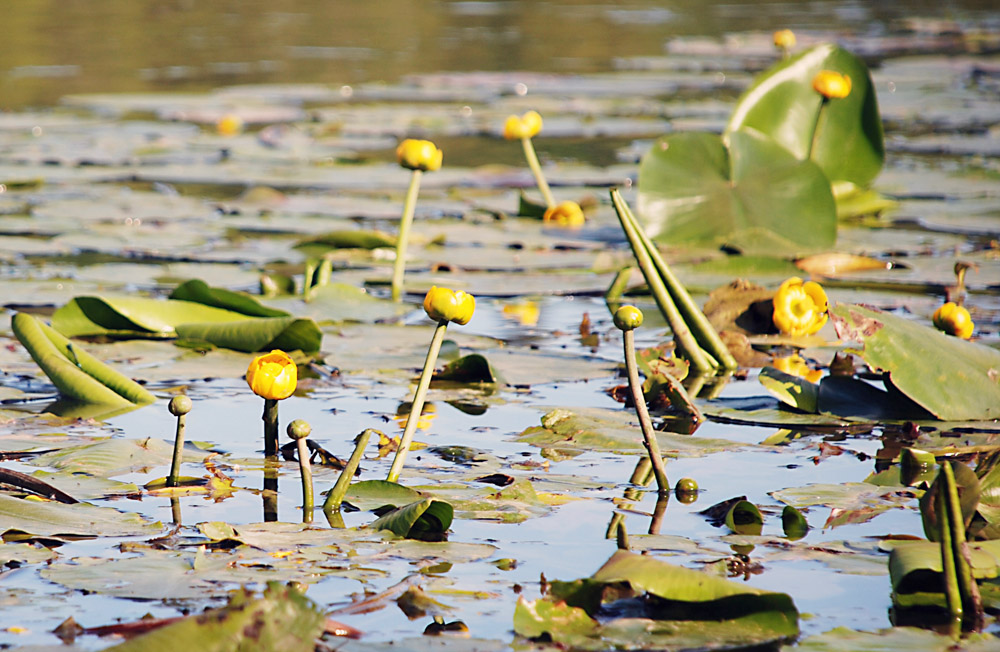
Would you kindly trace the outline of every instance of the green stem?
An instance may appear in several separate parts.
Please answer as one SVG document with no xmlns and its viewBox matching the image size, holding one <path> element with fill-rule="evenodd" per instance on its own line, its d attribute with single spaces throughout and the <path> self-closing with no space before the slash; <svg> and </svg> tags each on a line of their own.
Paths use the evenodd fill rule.
<svg viewBox="0 0 1000 652">
<path fill-rule="evenodd" d="M 369 428 L 365 430 L 358 436 L 355 448 L 351 456 L 333 488 L 328 493 L 323 506 L 324 513 L 329 517 L 329 513 L 339 510 L 354 475 L 359 465 L 371 434 L 378 431 Z"/>
<path fill-rule="evenodd" d="M 952 619 L 951 630 L 953 637 L 957 637 L 961 630 L 961 625 L 963 614 L 962 602 L 958 583 L 956 566 L 952 548 L 952 531 L 949 521 L 949 516 L 947 492 L 943 482 L 939 489 L 936 502 L 939 526 L 939 544 L 942 563 L 943 586 L 947 607 Z"/>
<path fill-rule="evenodd" d="M 310 461 L 310 454 L 306 438 L 297 439 L 297 454 L 300 467 L 303 495 L 303 523 L 311 523 L 313 519 L 314 504 L 313 485 Z"/>
<path fill-rule="evenodd" d="M 173 523 L 176 525 L 181 525 L 182 519 L 180 501 L 178 497 L 175 496 L 170 498 L 171 507 Z"/>
<path fill-rule="evenodd" d="M 171 469 L 166 484 L 167 487 L 177 487 L 179 483 L 179 477 L 185 434 L 185 415 L 181 414 L 177 416 L 177 421 Z"/>
<path fill-rule="evenodd" d="M 263 476 L 263 489 L 261 493 L 262 498 L 264 522 L 276 522 L 278 519 L 278 469 L 279 463 L 275 455 L 271 457 L 265 458 Z"/>
<path fill-rule="evenodd" d="M 669 491 L 669 484 L 663 462 L 642 391 L 635 360 L 634 333 L 631 329 L 623 331 L 625 363 L 636 413 L 639 419 L 645 445 L 651 461 L 658 488 L 659 493 L 663 494 Z"/>
<path fill-rule="evenodd" d="M 652 464 L 649 458 L 643 457 L 638 461 L 629 481 L 633 485 L 647 486 L 652 478 L 651 472 L 652 470 Z"/>
<path fill-rule="evenodd" d="M 422 172 L 416 169 L 412 171 L 411 181 L 405 199 L 396 246 L 396 258 L 394 262 L 391 284 L 391 296 L 393 301 L 400 301 L 401 298 L 406 255 L 410 229 L 413 220 Z"/>
<path fill-rule="evenodd" d="M 971 628 L 976 631 L 982 630 L 984 617 L 980 592 L 972 575 L 970 554 L 965 534 L 965 523 L 962 515 L 960 501 L 952 467 L 947 461 L 942 467 L 942 476 L 945 481 L 942 490 L 946 489 L 945 493 L 948 511 L 948 522 L 951 532 L 952 557 L 954 558 L 959 591 L 964 615 L 971 620 Z"/>
<path fill-rule="evenodd" d="M 632 223 L 635 233 L 649 255 L 686 323 L 693 333 L 697 342 L 706 352 L 711 355 L 726 369 L 736 369 L 738 364 L 714 327 L 673 272 L 652 241 L 639 225 L 627 202 L 621 201 L 621 206 L 626 218 Z"/>
<path fill-rule="evenodd" d="M 630 550 L 630 544 L 624 520 L 618 522 L 616 531 L 617 547 L 620 550 Z"/>
<path fill-rule="evenodd" d="M 434 332 L 411 405 L 411 409 L 397 450 L 387 478 L 388 482 L 397 482 L 421 415 L 427 392 L 448 323 L 447 321 L 441 321 Z"/>
<path fill-rule="evenodd" d="M 680 381 L 675 378 L 669 373 L 664 373 L 663 377 L 671 392 L 671 398 L 675 397 L 680 398 L 683 404 L 672 406 L 681 410 L 687 414 L 695 425 L 699 424 L 705 419 Z"/>
<path fill-rule="evenodd" d="M 661 276 L 656 270 L 648 251 L 639 238 L 636 225 L 628 217 L 628 208 L 616 190 L 611 190 L 611 196 L 619 218 L 641 270 L 661 312 L 668 322 L 680 349 L 699 374 L 713 372 L 714 368 L 697 342 L 670 295 Z"/>
<path fill-rule="evenodd" d="M 275 399 L 265 399 L 262 419 L 264 423 L 264 452 L 266 457 L 275 456 L 278 454 L 279 445 L 278 428 L 278 401 Z"/>
<path fill-rule="evenodd" d="M 821 101 L 821 104 L 817 112 L 813 128 L 812 135 L 810 139 L 809 148 L 806 153 L 805 160 L 811 160 L 813 151 L 817 140 L 820 129 L 819 128 L 821 118 L 828 103 L 828 99 L 824 96 Z"/>
<path fill-rule="evenodd" d="M 659 535 L 666 508 L 669 501 L 669 493 L 660 493 L 655 504 L 648 531 L 649 535 Z"/>
<path fill-rule="evenodd" d="M 536 153 L 530 138 L 522 138 L 522 144 L 528 164 L 535 178 L 538 187 L 548 208 L 553 208 L 556 204 L 549 186 L 544 176 Z"/>
</svg>

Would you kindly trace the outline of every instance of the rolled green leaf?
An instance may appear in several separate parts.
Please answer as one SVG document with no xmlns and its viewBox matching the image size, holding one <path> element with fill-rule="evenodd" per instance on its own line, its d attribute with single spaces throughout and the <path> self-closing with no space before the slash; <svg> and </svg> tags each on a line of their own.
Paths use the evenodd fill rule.
<svg viewBox="0 0 1000 652">
<path fill-rule="evenodd" d="M 276 317 L 289 316 L 288 312 L 263 305 L 255 298 L 248 294 L 210 286 L 200 279 L 192 279 L 177 286 L 169 296 L 169 299 L 187 301 L 232 311 L 248 316 L 259 317 Z"/>
<path fill-rule="evenodd" d="M 72 343 L 65 337 L 33 316 L 19 311 L 12 318 L 12 328 L 15 335 L 39 366 L 64 396 L 81 402 L 114 405 L 148 404 L 155 401 L 155 397 L 139 384 L 108 366 Z"/>
</svg>

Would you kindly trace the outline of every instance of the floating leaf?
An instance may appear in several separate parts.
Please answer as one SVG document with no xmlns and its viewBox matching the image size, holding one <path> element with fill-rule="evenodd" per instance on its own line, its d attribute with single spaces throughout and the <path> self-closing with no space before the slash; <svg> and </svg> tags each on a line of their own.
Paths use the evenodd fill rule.
<svg viewBox="0 0 1000 652">
<path fill-rule="evenodd" d="M 189 341 L 204 341 L 220 347 L 249 353 L 277 349 L 288 351 L 298 350 L 309 353 L 318 351 L 322 342 L 322 333 L 314 320 L 291 317 L 273 317 L 242 321 L 218 323 L 186 323 L 175 326 L 178 338 Z"/>
<path fill-rule="evenodd" d="M 783 530 L 787 538 L 791 540 L 795 540 L 800 539 L 805 536 L 809 528 L 808 523 L 802 513 L 797 509 L 791 505 L 787 505 L 783 508 L 782 515 L 782 522 Z"/>
<path fill-rule="evenodd" d="M 17 531 L 42 536 L 127 536 L 148 535 L 159 532 L 161 528 L 160 523 L 149 523 L 137 514 L 120 512 L 112 508 L 95 506 L 87 503 L 66 504 L 46 501 L 26 500 L 0 494 L 0 526 L 3 532 Z"/>
<path fill-rule="evenodd" d="M 768 137 L 752 129 L 742 129 L 729 133 L 726 143 L 715 134 L 687 132 L 668 135 L 657 141 L 643 159 L 639 171 L 639 213 L 653 239 L 675 244 L 690 243 L 706 246 L 728 246 L 746 254 L 793 255 L 834 245 L 837 229 L 835 206 L 829 183 L 820 168 L 812 162 L 799 160 Z"/>
<path fill-rule="evenodd" d="M 248 294 L 210 286 L 200 279 L 192 279 L 177 286 L 169 295 L 169 299 L 193 302 L 237 312 L 244 315 L 256 317 L 283 317 L 288 316 L 287 312 L 265 306 Z"/>
<path fill-rule="evenodd" d="M 749 535 L 760 535 L 762 530 L 763 522 L 763 518 L 759 510 L 754 504 L 744 500 L 740 500 L 731 506 L 725 517 L 725 524 L 732 531 L 738 534 Z"/>
<path fill-rule="evenodd" d="M 892 314 L 856 305 L 840 304 L 830 309 L 839 336 L 843 339 L 860 343 L 861 347 L 847 350 L 862 357 L 869 366 L 888 375 L 888 382 L 937 418 L 944 420 L 994 419 L 1000 417 L 1000 351 L 942 333 L 934 329 Z"/>
<path fill-rule="evenodd" d="M 434 375 L 434 380 L 445 380 L 463 383 L 495 383 L 500 382 L 497 374 L 487 358 L 480 354 L 469 354 L 449 363 L 439 372 Z"/>
<path fill-rule="evenodd" d="M 387 505 L 395 507 L 408 504 L 423 498 L 425 494 L 400 484 L 383 480 L 368 480 L 350 484 L 344 499 L 356 508 L 363 510 L 373 510 Z"/>
<path fill-rule="evenodd" d="M 338 230 L 304 239 L 295 244 L 293 248 L 306 250 L 317 255 L 321 252 L 334 249 L 357 248 L 365 249 L 388 248 L 396 248 L 396 237 L 384 232 L 373 230 Z"/>
<path fill-rule="evenodd" d="M 820 389 L 818 385 L 798 376 L 781 371 L 773 367 L 764 367 L 760 372 L 758 377 L 760 382 L 768 392 L 775 396 L 778 400 L 787 405 L 807 413 L 818 413 L 818 400 Z"/>
</svg>

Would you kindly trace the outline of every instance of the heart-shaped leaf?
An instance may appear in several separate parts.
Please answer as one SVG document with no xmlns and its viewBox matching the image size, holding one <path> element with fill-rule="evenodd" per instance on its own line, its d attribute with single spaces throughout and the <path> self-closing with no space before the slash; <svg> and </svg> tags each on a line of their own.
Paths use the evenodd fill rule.
<svg viewBox="0 0 1000 652">
<path fill-rule="evenodd" d="M 817 163 L 831 181 L 849 181 L 859 186 L 868 186 L 881 171 L 885 156 L 882 124 L 874 89 L 868 69 L 860 59 L 837 45 L 826 42 L 779 63 L 758 77 L 737 103 L 724 134 L 730 135 L 749 126 L 767 135 L 799 159 L 809 158 Z M 825 101 L 812 87 L 813 78 L 822 70 L 832 70 L 851 77 L 851 92 L 846 98 Z"/>
<path fill-rule="evenodd" d="M 667 135 L 658 140 L 643 158 L 639 172 L 639 212 L 651 237 L 674 244 L 689 243 L 707 246 L 727 246 L 748 254 L 791 255 L 832 246 L 836 238 L 836 209 L 828 179 L 813 162 L 800 160 L 770 138 L 752 128 L 730 132 L 727 143 L 714 134 L 689 132 Z"/>
</svg>

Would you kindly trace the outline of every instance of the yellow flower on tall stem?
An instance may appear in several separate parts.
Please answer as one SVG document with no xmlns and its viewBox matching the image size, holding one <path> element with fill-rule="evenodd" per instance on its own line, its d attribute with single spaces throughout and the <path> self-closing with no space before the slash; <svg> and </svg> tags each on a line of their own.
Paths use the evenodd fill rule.
<svg viewBox="0 0 1000 652">
<path fill-rule="evenodd" d="M 773 299 L 773 323 L 781 333 L 793 336 L 802 336 L 816 333 L 827 321 L 828 302 L 826 294 L 820 285 L 812 281 L 804 282 L 799 277 L 791 277 L 782 283 Z"/>
<path fill-rule="evenodd" d="M 430 141 L 425 140 L 407 139 L 399 144 L 396 152 L 398 165 L 412 171 L 411 181 L 406 195 L 396 248 L 396 258 L 394 262 L 391 284 L 391 294 L 393 301 L 401 300 L 406 253 L 410 228 L 412 224 L 422 173 L 426 171 L 436 171 L 440 169 L 443 161 L 443 152 Z"/>
<path fill-rule="evenodd" d="M 256 357 L 249 365 L 246 376 L 247 383 L 253 392 L 265 400 L 263 416 L 265 445 L 264 450 L 266 456 L 278 455 L 278 402 L 292 395 L 297 387 L 297 368 L 295 363 L 286 352 L 273 349 L 270 353 Z"/>
<path fill-rule="evenodd" d="M 818 107 L 806 159 L 810 159 L 820 132 L 821 120 L 831 99 L 842 99 L 849 96 L 852 86 L 851 79 L 848 75 L 829 70 L 822 70 L 813 77 L 812 87 L 822 98 Z"/>
<path fill-rule="evenodd" d="M 423 304 L 427 316 L 438 323 L 433 335 L 410 407 L 410 415 L 421 415 L 429 385 L 449 321 L 465 326 L 472 317 L 475 309 L 475 298 L 469 293 L 434 286 L 426 294 Z M 397 482 L 420 418 L 408 418 L 387 478 L 388 482 Z"/>
<path fill-rule="evenodd" d="M 509 115 L 504 124 L 503 137 L 509 140 L 520 140 L 526 157 L 527 161 L 546 204 L 550 209 L 556 205 L 550 188 L 545 178 L 531 139 L 541 131 L 543 123 L 539 113 L 533 110 L 527 112 L 521 116 Z"/>
<path fill-rule="evenodd" d="M 784 29 L 773 32 L 773 43 L 782 53 L 783 58 L 789 58 L 791 50 L 796 45 L 796 38 L 794 32 L 789 29 Z"/>
</svg>

